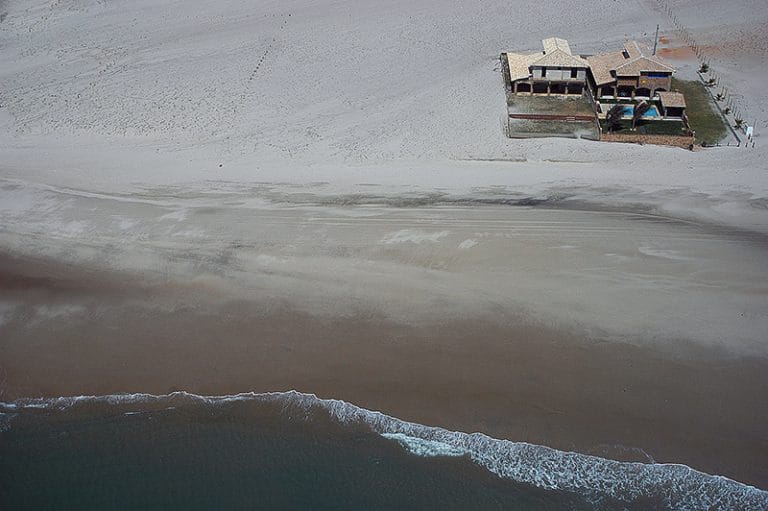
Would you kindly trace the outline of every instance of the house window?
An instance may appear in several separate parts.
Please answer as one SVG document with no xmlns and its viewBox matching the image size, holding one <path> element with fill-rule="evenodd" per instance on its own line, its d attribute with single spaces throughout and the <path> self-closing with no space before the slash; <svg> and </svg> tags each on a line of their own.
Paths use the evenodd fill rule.
<svg viewBox="0 0 768 511">
<path fill-rule="evenodd" d="M 542 77 L 546 77 L 546 67 L 542 67 L 541 75 Z"/>
<path fill-rule="evenodd" d="M 578 69 L 574 68 L 572 68 L 571 71 L 571 75 L 570 75 L 572 79 L 573 79 L 577 78 L 578 74 Z"/>
</svg>

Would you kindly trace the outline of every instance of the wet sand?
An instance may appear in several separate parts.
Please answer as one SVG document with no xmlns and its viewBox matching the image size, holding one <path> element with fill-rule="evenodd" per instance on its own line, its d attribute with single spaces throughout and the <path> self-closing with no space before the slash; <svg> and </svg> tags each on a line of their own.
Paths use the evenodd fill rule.
<svg viewBox="0 0 768 511">
<path fill-rule="evenodd" d="M 675 340 L 679 356 L 646 344 L 613 341 L 577 329 L 565 330 L 509 314 L 446 315 L 442 320 L 411 324 L 393 320 L 373 311 L 336 316 L 316 315 L 295 309 L 289 301 L 268 296 L 240 297 L 209 296 L 205 291 L 182 281 L 148 281 L 137 275 L 102 271 L 5 255 L 0 260 L 0 289 L 5 300 L 20 304 L 0 328 L 0 359 L 2 363 L 2 401 L 23 397 L 145 392 L 158 394 L 179 390 L 203 394 L 296 390 L 339 399 L 415 422 L 590 453 L 617 459 L 680 463 L 764 488 L 768 487 L 767 446 L 764 421 L 768 413 L 768 358 L 736 356 L 718 348 Z"/>
</svg>

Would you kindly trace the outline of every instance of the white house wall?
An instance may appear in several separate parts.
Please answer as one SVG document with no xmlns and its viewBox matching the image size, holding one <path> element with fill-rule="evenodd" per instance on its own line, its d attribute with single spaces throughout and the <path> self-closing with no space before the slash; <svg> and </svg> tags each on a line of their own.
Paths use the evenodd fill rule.
<svg viewBox="0 0 768 511">
<path fill-rule="evenodd" d="M 532 67 L 533 79 L 540 79 L 542 78 L 555 81 L 560 80 L 572 80 L 571 73 L 571 68 L 556 68 L 546 67 L 546 77 L 542 76 L 542 67 Z M 577 69 L 577 77 L 574 79 L 581 80 L 586 80 L 586 69 Z"/>
</svg>

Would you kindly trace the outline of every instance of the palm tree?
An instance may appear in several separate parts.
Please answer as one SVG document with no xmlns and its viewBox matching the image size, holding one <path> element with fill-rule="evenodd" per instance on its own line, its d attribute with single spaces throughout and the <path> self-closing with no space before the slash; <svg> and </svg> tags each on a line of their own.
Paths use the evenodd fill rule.
<svg viewBox="0 0 768 511">
<path fill-rule="evenodd" d="M 606 123 L 610 132 L 620 127 L 621 121 L 624 114 L 624 106 L 620 104 L 616 104 L 610 108 L 606 114 Z"/>
<path fill-rule="evenodd" d="M 632 127 L 633 131 L 635 129 L 637 121 L 649 110 L 651 105 L 645 101 L 641 101 L 641 102 L 635 105 L 633 110 Z"/>
</svg>

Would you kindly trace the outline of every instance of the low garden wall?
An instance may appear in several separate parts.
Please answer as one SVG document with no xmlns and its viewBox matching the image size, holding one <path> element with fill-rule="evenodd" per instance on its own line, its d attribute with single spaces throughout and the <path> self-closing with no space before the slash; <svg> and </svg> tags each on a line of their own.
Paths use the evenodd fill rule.
<svg viewBox="0 0 768 511">
<path fill-rule="evenodd" d="M 608 133 L 602 132 L 600 141 L 647 144 L 673 146 L 689 149 L 693 149 L 695 142 L 694 136 L 656 135 L 651 135 L 636 133 Z"/>
<path fill-rule="evenodd" d="M 511 113 L 508 117 L 518 119 L 540 120 L 544 120 L 573 121 L 587 121 L 589 122 L 594 121 L 595 117 L 590 115 L 571 115 L 549 114 L 529 114 Z"/>
</svg>

